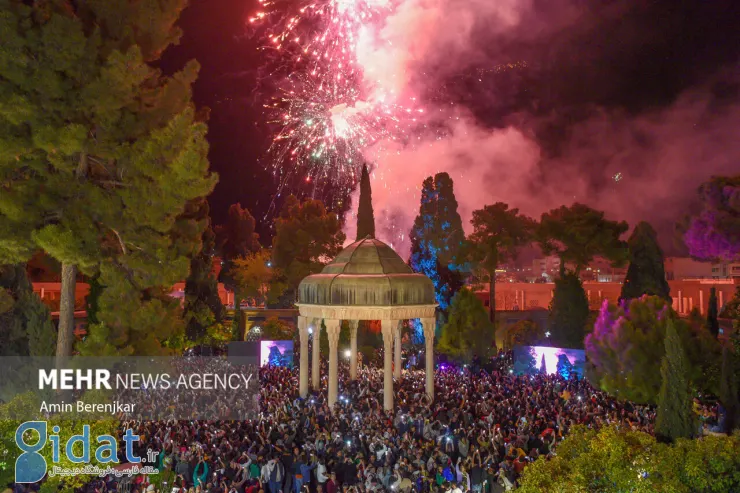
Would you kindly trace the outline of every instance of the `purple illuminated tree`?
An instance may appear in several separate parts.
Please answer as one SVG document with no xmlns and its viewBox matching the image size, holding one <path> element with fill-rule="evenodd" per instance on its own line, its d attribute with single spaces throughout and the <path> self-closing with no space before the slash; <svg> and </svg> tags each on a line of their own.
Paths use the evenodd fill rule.
<svg viewBox="0 0 740 493">
<path fill-rule="evenodd" d="M 703 206 L 700 211 L 689 218 L 688 226 L 684 233 L 683 239 L 692 256 L 700 259 L 709 260 L 735 261 L 740 258 L 740 176 L 733 177 L 714 177 L 709 181 L 701 185 L 698 192 Z"/>
<path fill-rule="evenodd" d="M 698 386 L 709 385 L 708 378 L 703 375 L 707 357 L 706 342 L 703 337 L 708 334 L 705 327 L 691 328 L 689 323 L 677 316 L 665 299 L 655 296 L 644 296 L 637 299 L 621 301 L 618 306 L 610 306 L 606 300 L 603 304 L 592 332 L 586 336 L 585 347 L 591 378 L 603 390 L 618 397 L 642 403 L 656 403 L 661 385 L 660 365 L 665 353 L 665 338 L 668 322 L 672 321 L 686 351 L 689 362 L 689 379 Z"/>
</svg>

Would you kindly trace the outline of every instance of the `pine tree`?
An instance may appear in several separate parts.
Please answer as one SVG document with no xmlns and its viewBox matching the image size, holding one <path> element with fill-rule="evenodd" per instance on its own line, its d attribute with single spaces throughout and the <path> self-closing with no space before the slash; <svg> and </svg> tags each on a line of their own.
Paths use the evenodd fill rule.
<svg viewBox="0 0 740 493">
<path fill-rule="evenodd" d="M 210 225 L 209 209 L 207 200 L 201 200 L 198 209 L 197 216 L 209 223 L 203 232 L 201 250 L 190 260 L 190 273 L 185 283 L 185 301 L 183 315 L 186 324 L 185 329 L 186 338 L 191 341 L 198 341 L 207 336 L 209 326 L 223 322 L 224 310 L 218 292 L 218 281 L 213 271 L 213 258 L 215 250 L 215 235 Z"/>
<path fill-rule="evenodd" d="M 709 332 L 716 338 L 719 333 L 718 310 L 718 302 L 715 287 L 710 287 L 710 294 L 708 304 L 708 310 L 707 315 L 706 326 Z"/>
<path fill-rule="evenodd" d="M 663 252 L 657 241 L 657 234 L 650 224 L 645 221 L 638 223 L 628 241 L 629 257 L 629 265 L 627 273 L 622 289 L 620 298 L 625 299 L 638 298 L 645 294 L 659 296 L 670 301 L 670 288 L 665 276 Z"/>
<path fill-rule="evenodd" d="M 215 176 L 208 176 L 206 126 L 196 120 L 190 92 L 199 67 L 193 61 L 173 76 L 164 76 L 154 64 L 164 50 L 181 36 L 175 23 L 186 2 L 181 0 L 159 4 L 150 2 L 36 2 L 30 5 L 16 0 L 0 0 L 0 43 L 4 51 L 0 74 L 3 84 L 0 106 L 22 101 L 0 116 L 0 129 L 13 138 L 0 140 L 0 173 L 7 186 L 0 209 L 0 231 L 12 230 L 14 234 L 0 243 L 0 256 L 24 260 L 30 248 L 39 247 L 61 264 L 62 287 L 57 355 L 63 359 L 72 351 L 76 273 L 99 274 L 106 291 L 100 295 L 102 324 L 89 327 L 102 333 L 87 338 L 100 344 L 86 349 L 102 355 L 98 350 L 115 351 L 130 342 L 146 352 L 146 344 L 154 344 L 153 353 L 170 334 L 170 321 L 157 309 L 170 303 L 163 292 L 185 276 L 188 262 L 181 246 L 172 242 L 176 221 L 189 200 L 209 194 L 215 183 Z M 141 327 L 122 314 L 146 313 L 151 319 Z"/>
<path fill-rule="evenodd" d="M 589 314 L 588 300 L 579 277 L 580 273 L 597 255 L 610 260 L 613 265 L 620 265 L 627 257 L 626 243 L 620 240 L 620 236 L 629 228 L 625 222 L 605 220 L 604 213 L 579 203 L 575 203 L 570 207 L 563 206 L 542 214 L 536 236 L 542 250 L 547 255 L 557 255 L 560 259 L 560 279 L 556 279 L 554 294 L 550 309 L 550 324 L 554 339 L 567 347 L 578 348 L 583 347 L 586 325 Z"/>
<path fill-rule="evenodd" d="M 491 321 L 495 319 L 496 302 L 495 297 L 496 270 L 500 264 L 513 260 L 517 256 L 519 249 L 531 240 L 535 225 L 533 220 L 519 213 L 517 208 L 510 209 L 507 204 L 499 202 L 492 205 L 487 205 L 482 209 L 474 211 L 472 221 L 474 231 L 470 236 L 467 246 L 472 261 L 478 264 L 488 273 L 489 283 L 489 314 Z"/>
<path fill-rule="evenodd" d="M 295 300 L 295 294 L 301 280 L 308 275 L 320 272 L 327 259 L 332 259 L 341 251 L 345 238 L 340 221 L 336 214 L 327 211 L 323 203 L 317 200 L 306 200 L 301 203 L 296 197 L 291 195 L 286 200 L 279 216 L 275 222 L 275 233 L 272 251 L 274 268 L 279 272 L 270 291 L 277 291 L 275 285 L 281 285 L 285 293 L 282 302 L 288 306 L 292 306 Z"/>
<path fill-rule="evenodd" d="M 579 203 L 575 203 L 570 207 L 563 206 L 542 214 L 540 223 L 536 235 L 542 251 L 547 255 L 556 255 L 560 258 L 561 271 L 565 271 L 568 265 L 572 266 L 572 271 L 577 275 L 598 255 L 611 261 L 613 265 L 620 265 L 627 257 L 628 252 L 626 243 L 620 240 L 621 235 L 629 229 L 627 223 L 608 220 L 604 218 L 604 213 Z"/>
<path fill-rule="evenodd" d="M 234 293 L 234 318 L 232 324 L 232 332 L 235 340 L 243 340 L 241 303 L 243 296 L 239 290 L 233 276 L 234 261 L 239 258 L 245 258 L 250 254 L 260 249 L 259 238 L 255 230 L 256 221 L 247 208 L 242 208 L 240 203 L 230 205 L 226 223 L 217 228 L 217 237 L 223 265 L 218 279 Z"/>
<path fill-rule="evenodd" d="M 367 237 L 375 238 L 375 225 L 373 208 L 372 203 L 372 195 L 369 175 L 367 165 L 363 165 L 360 183 L 360 192 L 357 219 L 357 231 L 356 240 L 360 240 Z"/>
<path fill-rule="evenodd" d="M 694 429 L 692 405 L 692 398 L 688 370 L 688 361 L 678 333 L 675 327 L 673 320 L 669 320 L 666 330 L 665 345 L 665 355 L 662 360 L 661 369 L 662 383 L 659 398 L 655 430 L 656 436 L 665 441 L 672 442 L 678 438 L 689 438 L 694 435 Z"/>
<path fill-rule="evenodd" d="M 422 273 L 431 279 L 435 287 L 436 298 L 441 310 L 447 310 L 454 295 L 463 285 L 461 270 L 463 243 L 465 239 L 460 216 L 457 210 L 457 202 L 454 195 L 453 182 L 447 173 L 439 173 L 432 177 L 428 177 L 422 185 L 420 210 L 410 234 L 411 244 L 411 255 L 409 262 L 414 271 Z"/>
</svg>

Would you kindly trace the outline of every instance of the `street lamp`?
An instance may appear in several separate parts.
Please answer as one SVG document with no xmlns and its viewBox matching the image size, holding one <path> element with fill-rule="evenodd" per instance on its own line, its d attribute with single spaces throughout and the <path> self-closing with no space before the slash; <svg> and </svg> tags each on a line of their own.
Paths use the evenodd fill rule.
<svg viewBox="0 0 740 493">
<path fill-rule="evenodd" d="M 350 358 L 351 356 L 351 350 L 347 349 L 346 351 L 345 349 L 344 355 L 346 358 Z"/>
</svg>

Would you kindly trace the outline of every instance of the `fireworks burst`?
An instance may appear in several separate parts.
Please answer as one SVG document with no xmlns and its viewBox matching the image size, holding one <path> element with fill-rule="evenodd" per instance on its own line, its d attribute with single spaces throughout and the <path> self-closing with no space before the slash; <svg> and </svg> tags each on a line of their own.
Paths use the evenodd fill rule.
<svg viewBox="0 0 740 493">
<path fill-rule="evenodd" d="M 297 174 L 305 175 L 305 180 L 322 179 L 347 188 L 353 187 L 363 160 L 363 151 L 382 139 L 396 141 L 406 139 L 410 127 L 424 111 L 412 105 L 405 106 L 398 103 L 397 95 L 365 81 L 363 68 L 357 61 L 357 48 L 360 36 L 391 11 L 389 0 L 315 0 L 293 7 L 287 2 L 260 0 L 262 10 L 250 19 L 251 23 L 264 25 L 266 42 L 263 48 L 277 52 L 276 63 L 281 69 L 272 71 L 273 77 L 280 80 L 275 95 L 266 106 L 269 122 L 276 127 L 269 155 L 282 185 Z"/>
<path fill-rule="evenodd" d="M 266 26 L 266 45 L 262 48 L 284 51 L 294 64 L 306 64 L 312 75 L 326 76 L 341 80 L 358 70 L 355 59 L 360 33 L 374 22 L 388 14 L 390 7 L 388 0 L 310 0 L 296 5 L 291 0 L 259 0 L 262 10 L 249 19 L 251 24 L 262 23 Z"/>
<path fill-rule="evenodd" d="M 362 156 L 363 150 L 383 139 L 394 141 L 407 139 L 407 125 L 414 122 L 424 110 L 401 106 L 380 95 L 369 101 L 364 101 L 357 84 L 341 84 L 308 76 L 299 73 L 289 77 L 279 96 L 266 106 L 270 115 L 270 122 L 278 127 L 270 151 L 277 165 L 276 172 L 282 177 L 289 177 L 293 170 L 300 169 L 306 174 L 307 181 L 316 178 L 329 180 L 338 183 L 347 178 L 347 186 L 353 186 L 356 174 L 363 161 Z"/>
</svg>

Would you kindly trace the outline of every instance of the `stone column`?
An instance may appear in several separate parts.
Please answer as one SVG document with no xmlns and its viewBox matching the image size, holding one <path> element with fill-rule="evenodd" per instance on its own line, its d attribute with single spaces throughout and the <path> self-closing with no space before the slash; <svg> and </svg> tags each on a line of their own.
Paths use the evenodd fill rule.
<svg viewBox="0 0 740 493">
<path fill-rule="evenodd" d="M 394 333 L 398 324 L 398 320 L 381 320 L 381 329 L 383 338 L 384 350 L 384 388 L 383 392 L 384 400 L 384 410 L 392 410 L 394 398 L 393 391 L 393 383 L 392 366 Z"/>
<path fill-rule="evenodd" d="M 400 319 L 395 327 L 394 334 L 394 378 L 399 379 L 401 378 L 402 370 L 401 345 L 402 326 L 402 322 Z"/>
<path fill-rule="evenodd" d="M 300 344 L 300 356 L 299 379 L 299 394 L 301 398 L 305 398 L 308 394 L 308 325 L 308 321 L 306 317 L 302 316 L 298 316 L 298 325 Z"/>
<path fill-rule="evenodd" d="M 321 319 L 314 318 L 312 325 L 313 329 L 312 346 L 312 386 L 313 390 L 318 391 L 320 390 L 320 343 L 321 323 Z"/>
<path fill-rule="evenodd" d="M 332 411 L 337 399 L 338 389 L 338 342 L 340 331 L 340 320 L 334 319 L 325 319 L 324 322 L 326 327 L 329 343 L 329 372 L 328 395 L 328 403 Z"/>
<path fill-rule="evenodd" d="M 357 333 L 359 321 L 357 320 L 349 320 L 350 336 L 350 379 L 353 381 L 357 379 L 358 364 L 357 351 Z"/>
<path fill-rule="evenodd" d="M 434 398 L 434 359 L 433 346 L 436 323 L 436 319 L 432 317 L 433 318 L 425 318 L 421 319 L 425 339 L 426 375 L 426 393 L 432 401 Z"/>
</svg>

